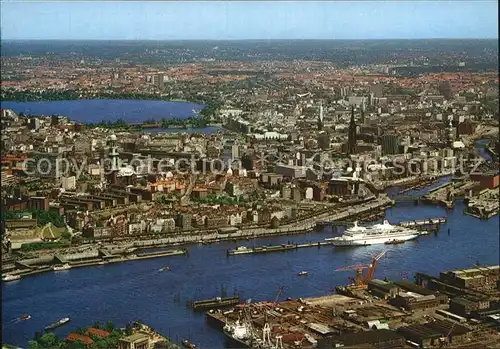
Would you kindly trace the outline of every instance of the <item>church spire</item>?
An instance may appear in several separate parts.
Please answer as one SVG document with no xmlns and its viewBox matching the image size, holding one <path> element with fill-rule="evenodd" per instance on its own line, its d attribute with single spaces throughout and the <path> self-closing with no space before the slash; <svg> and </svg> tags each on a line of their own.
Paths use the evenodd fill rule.
<svg viewBox="0 0 500 349">
<path fill-rule="evenodd" d="M 354 115 L 354 106 L 352 106 L 351 117 L 348 132 L 348 136 L 347 153 L 348 155 L 355 154 L 356 150 L 356 142 L 357 144 L 356 135 L 356 125 Z"/>
<path fill-rule="evenodd" d="M 365 103 L 363 99 L 361 111 L 361 116 L 360 123 L 363 124 L 365 123 Z"/>
<path fill-rule="evenodd" d="M 318 130 L 322 130 L 324 122 L 323 123 L 324 118 L 323 111 L 323 106 L 321 101 L 319 110 L 318 125 Z"/>
</svg>

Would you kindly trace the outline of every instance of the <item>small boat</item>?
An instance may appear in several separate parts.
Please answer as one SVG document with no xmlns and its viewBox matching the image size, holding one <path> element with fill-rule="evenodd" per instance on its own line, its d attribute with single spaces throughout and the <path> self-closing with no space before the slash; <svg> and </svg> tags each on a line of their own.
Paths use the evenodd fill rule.
<svg viewBox="0 0 500 349">
<path fill-rule="evenodd" d="M 19 280 L 22 277 L 19 275 L 8 274 L 2 277 L 2 281 L 8 282 L 9 281 Z"/>
<path fill-rule="evenodd" d="M 160 269 L 162 271 L 169 271 L 170 270 L 168 266 L 166 266 Z"/>
<path fill-rule="evenodd" d="M 108 263 L 105 261 L 101 261 L 97 263 L 99 264 L 97 265 L 104 265 Z"/>
<path fill-rule="evenodd" d="M 387 241 L 386 240 L 385 244 L 402 244 L 406 241 L 402 240 L 395 239 Z"/>
<path fill-rule="evenodd" d="M 299 276 L 304 276 L 308 275 L 308 272 L 306 271 L 302 271 L 297 274 Z"/>
<path fill-rule="evenodd" d="M 189 348 L 193 349 L 196 348 L 196 345 L 192 343 L 191 343 L 186 339 L 185 338 L 182 342 L 182 344 L 185 348 Z"/>
<path fill-rule="evenodd" d="M 19 319 L 21 321 L 27 320 L 31 319 L 31 316 L 28 314 L 24 314 L 20 316 Z"/>
<path fill-rule="evenodd" d="M 66 317 L 67 318 L 63 318 L 52 324 L 46 327 L 45 328 L 46 331 L 54 329 L 58 327 L 62 326 L 70 321 L 70 318 Z"/>
<path fill-rule="evenodd" d="M 53 270 L 56 271 L 62 271 L 71 269 L 71 266 L 70 265 L 66 263 L 66 264 L 61 265 L 57 265 L 53 267 Z"/>
</svg>

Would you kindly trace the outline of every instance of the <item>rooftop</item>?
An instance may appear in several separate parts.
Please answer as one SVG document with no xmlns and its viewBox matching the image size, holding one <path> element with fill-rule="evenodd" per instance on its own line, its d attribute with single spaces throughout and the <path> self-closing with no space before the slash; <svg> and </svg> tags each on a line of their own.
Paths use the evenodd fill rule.
<svg viewBox="0 0 500 349">
<path fill-rule="evenodd" d="M 135 334 L 122 338 L 119 340 L 131 343 L 134 343 L 142 341 L 149 340 L 149 336 L 147 334 L 141 333 L 135 333 Z"/>
</svg>

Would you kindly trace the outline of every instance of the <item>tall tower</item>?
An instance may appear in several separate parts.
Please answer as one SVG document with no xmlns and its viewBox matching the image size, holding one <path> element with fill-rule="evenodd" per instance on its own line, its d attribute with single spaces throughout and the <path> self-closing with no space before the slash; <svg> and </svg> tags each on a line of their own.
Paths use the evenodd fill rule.
<svg viewBox="0 0 500 349">
<path fill-rule="evenodd" d="M 354 106 L 352 106 L 351 117 L 349 125 L 348 134 L 347 153 L 348 155 L 355 154 L 356 150 L 356 145 L 357 141 L 356 136 L 356 125 L 354 117 Z"/>
<path fill-rule="evenodd" d="M 323 110 L 322 102 L 320 105 L 318 121 L 318 130 L 323 130 L 323 123 L 324 119 Z"/>
<path fill-rule="evenodd" d="M 454 137 L 455 132 L 454 131 L 453 126 L 451 118 L 449 121 L 448 136 L 448 145 L 449 147 L 453 147 Z"/>
<path fill-rule="evenodd" d="M 110 137 L 110 154 L 109 154 L 111 162 L 111 170 L 113 171 L 117 171 L 118 169 L 118 156 L 119 156 L 116 145 L 117 137 L 113 133 Z"/>
<path fill-rule="evenodd" d="M 361 114 L 361 118 L 360 123 L 363 125 L 365 122 L 365 103 L 364 99 L 362 103 Z"/>
</svg>

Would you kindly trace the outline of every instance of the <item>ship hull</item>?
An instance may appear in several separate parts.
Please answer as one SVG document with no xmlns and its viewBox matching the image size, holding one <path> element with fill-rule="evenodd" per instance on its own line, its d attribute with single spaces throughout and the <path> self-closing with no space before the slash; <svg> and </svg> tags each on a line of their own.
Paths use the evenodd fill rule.
<svg viewBox="0 0 500 349">
<path fill-rule="evenodd" d="M 251 345 L 248 343 L 246 341 L 234 338 L 231 334 L 225 331 L 223 331 L 226 337 L 226 339 L 225 348 L 229 349 L 236 348 L 251 348 Z"/>
<path fill-rule="evenodd" d="M 356 239 L 349 239 L 339 238 L 327 239 L 333 246 L 338 247 L 361 246 L 366 246 L 378 244 L 385 244 L 394 240 L 403 241 L 401 242 L 412 240 L 417 238 L 420 235 L 415 233 L 414 234 L 396 235 L 397 234 L 392 235 L 388 235 L 383 237 L 367 237 Z"/>
</svg>

